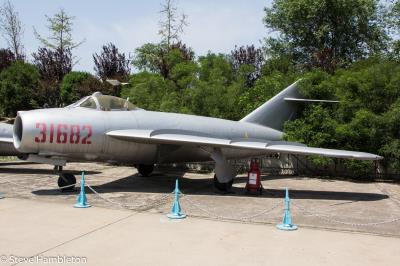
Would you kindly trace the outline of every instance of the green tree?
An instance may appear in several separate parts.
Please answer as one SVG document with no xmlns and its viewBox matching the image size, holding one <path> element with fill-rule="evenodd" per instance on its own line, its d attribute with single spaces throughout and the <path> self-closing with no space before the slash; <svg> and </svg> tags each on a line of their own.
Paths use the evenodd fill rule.
<svg viewBox="0 0 400 266">
<path fill-rule="evenodd" d="M 41 75 L 41 79 L 39 93 L 39 104 L 45 106 L 56 107 L 61 105 L 60 90 L 60 84 L 66 74 L 70 72 L 74 63 L 74 58 L 72 52 L 74 49 L 83 43 L 83 41 L 76 43 L 72 37 L 72 29 L 74 17 L 70 16 L 62 9 L 52 17 L 46 16 L 48 24 L 49 33 L 49 37 L 44 37 L 38 33 L 34 27 L 34 34 L 44 47 L 39 47 L 37 53 L 33 53 L 34 61 L 35 64 L 38 68 Z"/>
<path fill-rule="evenodd" d="M 16 58 L 14 54 L 11 50 L 7 49 L 0 49 L 0 72 L 9 67 L 12 63 L 16 61 Z"/>
<path fill-rule="evenodd" d="M 379 151 L 386 159 L 389 166 L 400 171 L 400 152 L 399 154 L 400 148 L 400 96 L 395 103 L 391 105 L 390 109 L 382 115 L 382 124 L 385 125 L 386 133 L 384 136 L 383 144 Z"/>
<path fill-rule="evenodd" d="M 256 81 L 260 78 L 261 74 L 261 70 L 265 61 L 264 51 L 260 48 L 256 48 L 253 44 L 249 46 L 243 46 L 239 47 L 235 46 L 235 49 L 231 51 L 231 55 L 232 65 L 235 73 L 245 79 L 246 87 L 252 87 Z"/>
<path fill-rule="evenodd" d="M 384 133 L 381 117 L 368 110 L 364 109 L 359 109 L 354 115 L 349 123 L 344 123 L 336 128 L 336 135 L 338 146 L 344 149 L 355 150 L 362 150 L 368 152 L 378 153 L 379 149 L 384 141 Z"/>
<path fill-rule="evenodd" d="M 107 78 L 112 79 L 116 79 L 120 81 L 125 81 L 128 79 L 130 71 L 130 62 L 126 57 L 124 53 L 120 53 L 117 47 L 112 43 L 106 44 L 108 45 L 103 45 L 102 50 L 100 54 L 94 53 L 93 57 L 95 65 L 94 69 L 98 77 L 100 77 L 104 82 Z"/>
<path fill-rule="evenodd" d="M 72 37 L 72 29 L 74 17 L 69 15 L 62 9 L 60 9 L 59 12 L 50 17 L 46 15 L 46 18 L 48 23 L 47 27 L 48 27 L 50 33 L 47 38 L 43 37 L 39 34 L 34 27 L 34 32 L 36 37 L 42 44 L 45 47 L 56 50 L 60 50 L 62 54 L 66 50 L 72 50 L 80 45 L 85 41 L 83 40 L 79 42 L 75 42 Z"/>
<path fill-rule="evenodd" d="M 171 91 L 174 84 L 170 81 L 166 80 L 159 74 L 147 72 L 142 72 L 137 74 L 133 74 L 130 80 L 130 85 L 124 86 L 121 92 L 121 96 L 125 98 L 129 97 L 130 101 L 138 106 L 138 107 L 149 110 L 154 110 L 158 111 L 161 110 L 161 106 L 162 100 L 167 91 Z"/>
<path fill-rule="evenodd" d="M 393 39 L 391 43 L 391 55 L 398 60 L 399 58 L 400 60 L 400 41 L 398 37 L 400 32 L 400 0 L 395 0 L 397 1 L 393 1 L 391 5 L 389 5 L 389 10 L 387 18 L 387 24 L 389 29 L 389 33 L 392 34 Z"/>
<path fill-rule="evenodd" d="M 385 59 L 372 58 L 352 64 L 351 68 L 338 70 L 333 76 L 320 71 L 314 71 L 306 74 L 300 84 L 301 90 L 306 97 L 324 99 L 340 99 L 340 104 L 307 105 L 299 119 L 285 123 L 285 131 L 288 139 L 305 143 L 312 146 L 362 151 L 379 154 L 385 157 L 383 164 L 400 170 L 397 154 L 400 136 L 400 96 L 399 69 L 400 65 L 396 62 Z M 346 160 L 345 164 L 354 174 L 363 175 L 366 170 L 372 169 L 372 164 L 368 162 L 362 162 L 355 160 Z"/>
<path fill-rule="evenodd" d="M 238 94 L 238 87 L 233 84 L 227 86 L 223 84 L 220 79 L 220 81 L 211 82 L 201 81 L 197 82 L 193 88 L 187 92 L 191 95 L 187 98 L 191 99 L 190 109 L 194 114 L 212 117 L 216 117 L 234 120 L 241 118 L 237 116 L 238 110 L 236 105 L 236 101 Z"/>
<path fill-rule="evenodd" d="M 61 84 L 60 89 L 61 98 L 63 105 L 68 105 L 76 101 L 97 91 L 107 94 L 110 92 L 99 80 L 89 73 L 85 72 L 71 72 L 65 76 Z"/>
<path fill-rule="evenodd" d="M 271 37 L 267 39 L 267 49 L 272 56 L 281 55 L 290 58 L 299 64 L 309 67 L 320 67 L 332 73 L 338 67 L 347 65 L 370 54 L 379 53 L 385 48 L 387 38 L 382 21 L 381 12 L 378 0 L 356 0 L 352 1 L 344 0 L 331 1 L 321 0 L 274 0 L 271 8 L 265 8 L 266 15 L 264 21 L 267 27 L 279 33 L 279 38 Z"/>
<path fill-rule="evenodd" d="M 197 79 L 198 67 L 198 65 L 194 62 L 188 61 L 190 62 L 184 62 L 176 64 L 171 70 L 170 79 L 175 82 L 178 91 L 183 92 L 184 90 L 192 88 Z"/>
<path fill-rule="evenodd" d="M 234 77 L 233 70 L 232 66 L 227 56 L 223 54 L 215 54 L 210 52 L 205 56 L 200 56 L 198 60 L 200 66 L 199 73 L 199 79 L 202 81 L 214 81 L 219 82 L 223 84 L 228 85 L 232 82 Z"/>
<path fill-rule="evenodd" d="M 392 104 L 397 100 L 400 95 L 400 67 L 398 63 L 384 60 L 377 60 L 371 59 L 364 62 L 356 63 L 347 71 L 340 71 L 332 80 L 331 87 L 336 87 L 338 99 L 340 100 L 339 111 L 341 118 L 344 122 L 349 122 L 358 110 L 362 109 L 366 109 L 376 114 L 381 114 L 387 111 Z"/>
<path fill-rule="evenodd" d="M 161 37 L 160 43 L 148 43 L 136 49 L 134 58 L 132 62 L 133 66 L 142 71 L 148 71 L 158 73 L 167 79 L 169 79 L 171 70 L 175 65 L 184 61 L 192 61 L 194 58 L 194 53 L 192 49 L 188 47 L 180 41 L 180 36 L 183 32 L 184 27 L 188 25 L 187 21 L 187 17 L 184 13 L 179 16 L 177 6 L 174 0 L 165 0 L 160 11 L 161 17 L 159 24 L 159 30 L 158 32 Z"/>
<path fill-rule="evenodd" d="M 183 13 L 178 15 L 178 10 L 176 4 L 174 0 L 165 0 L 165 4 L 162 4 L 162 8 L 160 12 L 162 14 L 162 18 L 159 22 L 160 29 L 159 30 L 159 34 L 162 38 L 162 43 L 165 43 L 168 48 L 170 47 L 173 42 L 179 42 L 179 35 L 183 33 L 184 27 L 188 25 L 187 19 L 187 15 Z"/>
<path fill-rule="evenodd" d="M 3 6 L 0 6 L 0 31 L 2 34 L 10 49 L 18 60 L 23 60 L 25 56 L 24 56 L 22 40 L 24 30 L 21 22 L 19 18 L 19 14 L 9 0 L 4 2 Z"/>
<path fill-rule="evenodd" d="M 333 148 L 337 146 L 336 136 L 335 135 L 338 124 L 337 120 L 334 119 L 332 112 L 320 105 L 311 105 L 306 109 L 302 118 L 289 122 L 285 123 L 284 129 L 285 135 L 285 139 L 289 141 L 297 141 L 316 147 L 320 147 Z"/>
<path fill-rule="evenodd" d="M 133 66 L 142 71 L 147 71 L 157 73 L 161 75 L 165 78 L 170 78 L 170 74 L 171 70 L 176 64 L 184 62 L 190 62 L 194 60 L 194 52 L 184 44 L 179 42 L 170 46 L 169 46 L 164 43 L 155 44 L 151 43 L 144 44 L 144 45 L 136 49 L 135 56 L 132 62 Z"/>
<path fill-rule="evenodd" d="M 34 59 L 33 61 L 39 72 L 41 77 L 37 94 L 38 95 L 37 99 L 40 106 L 52 107 L 56 107 L 60 106 L 61 101 L 60 96 L 60 84 L 64 76 L 72 70 L 72 55 L 69 49 L 65 50 L 63 52 L 59 49 L 54 50 L 46 48 L 39 48 L 37 53 L 33 53 L 32 55 Z"/>
<path fill-rule="evenodd" d="M 11 65 L 11 66 L 0 73 L 0 110 L 3 116 L 16 116 L 17 111 L 22 110 L 28 110 L 37 107 L 35 103 L 36 88 L 38 87 L 39 74 L 35 66 L 18 61 Z"/>
<path fill-rule="evenodd" d="M 205 56 L 201 56 L 199 59 L 198 74 L 198 80 L 194 82 L 191 88 L 186 91 L 186 98 L 190 103 L 187 104 L 192 112 L 195 114 L 230 119 L 238 119 L 237 114 L 241 111 L 237 108 L 236 103 L 240 93 L 241 88 L 234 79 L 234 73 L 232 65 L 227 56 L 222 54 L 216 55 L 218 54 L 209 53 Z"/>
<path fill-rule="evenodd" d="M 337 148 L 336 132 L 335 130 L 339 123 L 333 118 L 333 114 L 330 109 L 325 108 L 321 105 L 311 105 L 305 109 L 303 117 L 293 121 L 289 121 L 285 123 L 284 128 L 285 135 L 284 138 L 289 141 L 301 142 L 313 147 Z M 311 156 L 311 160 L 315 165 L 324 166 L 332 162 L 332 159 L 319 156 Z"/>
<path fill-rule="evenodd" d="M 238 108 L 241 112 L 240 117 L 243 117 L 260 106 L 296 80 L 298 75 L 290 74 L 286 74 L 276 71 L 275 71 L 269 75 L 265 75 L 258 79 L 253 87 L 243 92 L 239 95 L 238 104 Z"/>
</svg>

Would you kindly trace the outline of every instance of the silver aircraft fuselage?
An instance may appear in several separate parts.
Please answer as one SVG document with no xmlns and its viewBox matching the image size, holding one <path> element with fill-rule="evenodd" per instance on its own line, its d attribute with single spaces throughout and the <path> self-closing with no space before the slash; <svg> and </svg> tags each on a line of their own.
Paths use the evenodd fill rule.
<svg viewBox="0 0 400 266">
<path fill-rule="evenodd" d="M 14 145 L 19 152 L 38 155 L 64 158 L 68 160 L 77 160 L 123 162 L 138 164 L 145 164 L 179 162 L 211 161 L 209 152 L 192 145 L 164 145 L 129 142 L 113 138 L 105 134 L 110 131 L 128 129 L 167 130 L 179 130 L 191 132 L 201 132 L 205 136 L 217 138 L 242 139 L 257 139 L 265 141 L 278 141 L 282 139 L 283 133 L 277 130 L 251 123 L 198 116 L 173 113 L 147 111 L 140 109 L 128 111 L 105 111 L 78 107 L 70 108 L 64 108 L 44 109 L 19 112 L 14 124 Z M 227 148 L 222 148 L 223 153 L 227 159 L 250 157 L 265 154 L 265 151 L 253 150 L 242 150 Z"/>
</svg>

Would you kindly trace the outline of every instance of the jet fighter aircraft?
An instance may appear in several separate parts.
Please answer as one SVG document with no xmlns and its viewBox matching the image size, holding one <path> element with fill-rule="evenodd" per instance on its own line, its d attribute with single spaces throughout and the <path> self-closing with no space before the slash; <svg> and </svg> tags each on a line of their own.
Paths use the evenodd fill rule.
<svg viewBox="0 0 400 266">
<path fill-rule="evenodd" d="M 302 99 L 295 83 L 287 88 L 239 121 L 235 121 L 192 115 L 148 111 L 138 108 L 127 100 L 102 94 L 98 92 L 64 108 L 43 109 L 28 111 L 20 111 L 15 119 L 12 135 L 3 134 L 0 139 L 0 143 L 8 144 L 13 143 L 15 148 L 13 152 L 25 157 L 29 161 L 52 164 L 59 170 L 58 186 L 74 185 L 76 181 L 74 175 L 61 171 L 68 161 L 89 161 L 122 162 L 135 164 L 140 174 L 144 176 L 150 175 L 156 163 L 215 161 L 215 170 L 214 183 L 218 190 L 230 190 L 236 172 L 227 160 L 231 159 L 255 157 L 272 153 L 281 153 L 311 155 L 368 160 L 378 160 L 383 157 L 369 153 L 309 147 L 303 144 L 282 141 L 283 134 L 282 129 L 283 123 L 295 115 L 298 102 L 318 101 L 316 100 Z"/>
</svg>

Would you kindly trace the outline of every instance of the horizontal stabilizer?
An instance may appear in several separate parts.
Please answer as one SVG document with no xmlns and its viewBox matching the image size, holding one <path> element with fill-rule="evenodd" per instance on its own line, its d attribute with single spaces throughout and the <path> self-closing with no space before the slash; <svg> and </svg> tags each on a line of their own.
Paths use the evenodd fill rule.
<svg viewBox="0 0 400 266">
<path fill-rule="evenodd" d="M 331 100 L 325 100 L 309 99 L 293 98 L 284 98 L 285 101 L 292 102 L 301 102 L 318 103 L 318 102 L 325 103 L 339 103 L 339 101 Z"/>
<path fill-rule="evenodd" d="M 268 142 L 263 140 L 253 139 L 233 139 L 217 138 L 205 135 L 199 132 L 180 130 L 148 130 L 132 129 L 130 130 L 121 130 L 111 131 L 107 133 L 107 136 L 120 140 L 151 144 L 191 145 L 196 146 L 213 147 L 230 148 L 246 150 L 256 150 L 265 151 L 265 153 L 275 153 L 275 152 L 291 154 L 312 155 L 317 155 L 338 158 L 345 158 L 365 160 L 379 160 L 383 158 L 377 155 L 368 153 L 342 150 L 329 149 L 308 147 L 303 144 L 291 142 L 279 141 L 272 141 Z"/>
</svg>

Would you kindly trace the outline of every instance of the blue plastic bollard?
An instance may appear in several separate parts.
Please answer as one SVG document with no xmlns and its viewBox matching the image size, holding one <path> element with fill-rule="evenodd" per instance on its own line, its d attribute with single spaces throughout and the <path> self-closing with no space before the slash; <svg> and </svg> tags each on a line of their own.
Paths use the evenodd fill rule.
<svg viewBox="0 0 400 266">
<path fill-rule="evenodd" d="M 0 193 L 0 199 L 3 199 L 4 197 L 2 193 Z"/>
<path fill-rule="evenodd" d="M 77 199 L 77 203 L 73 206 L 76 208 L 87 208 L 92 206 L 88 204 L 87 203 L 87 198 L 85 192 L 85 185 L 84 172 L 82 172 L 81 179 L 81 185 L 80 183 L 81 188 L 80 189 L 80 193 Z"/>
<path fill-rule="evenodd" d="M 297 226 L 292 224 L 292 222 L 290 210 L 290 200 L 289 195 L 288 188 L 286 188 L 285 199 L 285 207 L 284 216 L 281 224 L 278 224 L 276 227 L 281 230 L 283 230 L 290 231 L 295 230 L 298 228 Z"/>
<path fill-rule="evenodd" d="M 176 183 L 174 193 L 175 194 L 174 199 L 173 205 L 170 213 L 168 214 L 167 215 L 168 218 L 173 219 L 181 219 L 186 218 L 186 214 L 182 213 L 181 207 L 179 201 L 179 194 L 181 194 L 178 184 L 178 179 L 176 179 Z"/>
</svg>

